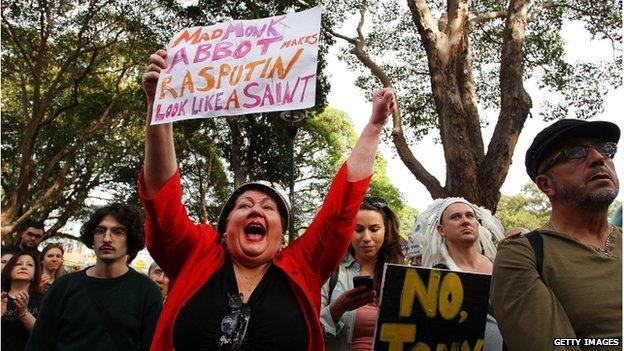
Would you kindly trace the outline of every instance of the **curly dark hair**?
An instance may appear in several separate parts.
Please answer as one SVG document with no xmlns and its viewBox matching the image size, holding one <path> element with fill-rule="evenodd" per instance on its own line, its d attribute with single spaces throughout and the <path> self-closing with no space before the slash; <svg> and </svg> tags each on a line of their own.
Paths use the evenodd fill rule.
<svg viewBox="0 0 624 351">
<path fill-rule="evenodd" d="M 33 259 L 34 263 L 34 275 L 33 279 L 30 283 L 28 292 L 31 297 L 40 294 L 38 285 L 40 278 L 41 268 L 38 262 L 38 254 L 34 252 L 28 251 L 19 251 L 7 262 L 2 271 L 0 281 L 1 286 L 3 291 L 9 291 L 11 287 L 11 273 L 16 264 L 18 260 L 21 256 L 29 256 Z"/>
<path fill-rule="evenodd" d="M 45 229 L 43 221 L 41 221 L 33 219 L 28 219 L 17 228 L 17 232 L 21 235 L 25 230 L 31 227 L 45 231 Z"/>
<path fill-rule="evenodd" d="M 145 247 L 144 222 L 144 215 L 142 210 L 135 206 L 119 203 L 114 203 L 109 205 L 98 208 L 82 226 L 80 232 L 81 241 L 88 247 L 92 249 L 94 244 L 93 238 L 94 229 L 99 225 L 103 218 L 109 215 L 116 219 L 122 225 L 127 229 L 127 244 L 128 264 L 136 257 L 138 252 Z"/>
<path fill-rule="evenodd" d="M 383 219 L 385 229 L 383 246 L 379 250 L 375 267 L 374 286 L 379 294 L 381 287 L 381 280 L 385 263 L 396 263 L 400 264 L 404 263 L 404 256 L 401 248 L 405 245 L 405 240 L 400 236 L 399 219 L 391 209 L 387 205 L 384 199 L 373 197 L 366 197 L 360 207 L 360 210 L 369 210 L 377 212 L 381 214 Z M 350 245 L 349 248 L 351 255 L 355 257 L 354 247 Z"/>
</svg>

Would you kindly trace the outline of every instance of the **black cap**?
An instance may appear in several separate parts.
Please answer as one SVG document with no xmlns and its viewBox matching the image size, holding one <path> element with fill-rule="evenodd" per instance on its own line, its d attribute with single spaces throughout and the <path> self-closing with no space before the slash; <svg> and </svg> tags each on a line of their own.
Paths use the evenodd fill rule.
<svg viewBox="0 0 624 351">
<path fill-rule="evenodd" d="M 236 189 L 230 196 L 224 205 L 220 213 L 217 227 L 217 231 L 221 236 L 225 233 L 227 221 L 229 214 L 233 208 L 236 201 L 241 194 L 248 190 L 258 190 L 267 194 L 276 202 L 282 221 L 284 233 L 287 229 L 291 219 L 291 205 L 288 196 L 282 187 L 278 184 L 260 180 L 243 184 Z"/>
<path fill-rule="evenodd" d="M 564 144 L 568 140 L 575 137 L 591 137 L 596 138 L 605 142 L 618 142 L 620 137 L 620 129 L 616 124 L 604 121 L 588 121 L 576 119 L 561 119 L 547 127 L 537 134 L 526 153 L 525 160 L 526 172 L 533 181 L 538 175 L 538 169 L 544 158 L 557 148 Z"/>
</svg>

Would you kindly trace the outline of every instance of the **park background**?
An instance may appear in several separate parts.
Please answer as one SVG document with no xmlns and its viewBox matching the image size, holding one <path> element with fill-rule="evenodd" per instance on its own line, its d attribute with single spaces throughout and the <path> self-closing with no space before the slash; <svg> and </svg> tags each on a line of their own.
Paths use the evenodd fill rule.
<svg viewBox="0 0 624 351">
<path fill-rule="evenodd" d="M 294 138 L 296 230 L 301 231 L 318 208 L 331 177 L 348 152 L 371 114 L 370 94 L 385 82 L 396 89 L 405 144 L 429 176 L 429 187 L 424 186 L 400 158 L 388 122 L 370 193 L 386 198 L 401 218 L 403 235 L 408 235 L 417 212 L 425 209 L 434 196 L 460 195 L 493 210 L 506 226 L 538 227 L 549 213 L 547 204 L 530 182 L 524 168 L 524 154 L 536 133 L 555 119 L 564 117 L 611 121 L 621 126 L 622 97 L 622 1 L 472 1 L 425 1 L 384 1 L 321 1 L 324 11 L 316 108 L 309 109 Z M 74 240 L 85 217 L 94 207 L 114 200 L 138 203 L 135 184 L 142 160 L 145 101 L 139 82 L 149 54 L 163 45 L 180 28 L 232 20 L 273 16 L 316 5 L 302 1 L 206 1 L 162 2 L 92 0 L 44 2 L 5 1 L 2 7 L 2 238 L 6 245 L 16 241 L 15 226 L 29 217 L 46 219 L 46 241 L 63 241 L 68 250 L 67 262 L 83 266 L 94 259 L 92 252 Z M 221 203 L 237 183 L 259 178 L 276 181 L 288 189 L 291 151 L 287 125 L 276 113 L 176 123 L 177 153 L 184 178 L 185 202 L 194 220 L 214 224 Z M 432 90 L 430 74 L 439 74 L 448 82 L 467 81 L 466 68 L 472 73 L 473 86 L 455 91 L 444 85 Z M 451 136 L 463 136 L 469 122 L 476 121 L 483 139 L 458 144 Z M 459 108 L 465 115 L 448 114 L 453 100 L 442 90 L 468 97 Z M 493 135 L 501 138 L 498 148 L 509 160 L 485 156 Z M 504 133 L 494 133 L 500 113 L 517 122 L 514 128 L 507 126 Z M 452 149 L 470 152 L 483 148 L 470 156 L 479 162 L 466 161 L 466 153 L 444 154 L 442 140 Z M 152 259 L 143 251 L 134 265 L 143 271 Z M 440 134 L 439 126 L 454 123 L 465 128 Z M 515 105 L 500 93 L 506 89 L 521 97 Z M 452 48 L 448 53 L 435 51 L 440 37 Z M 445 184 L 445 178 L 456 179 L 465 172 L 466 184 Z M 520 44 L 509 39 L 505 31 L 522 34 Z M 525 17 L 526 30 L 507 19 Z M 439 68 L 440 57 L 445 57 L 451 63 Z M 530 97 L 530 109 L 525 105 L 524 92 Z M 622 155 L 617 154 L 615 163 L 622 165 Z"/>
</svg>

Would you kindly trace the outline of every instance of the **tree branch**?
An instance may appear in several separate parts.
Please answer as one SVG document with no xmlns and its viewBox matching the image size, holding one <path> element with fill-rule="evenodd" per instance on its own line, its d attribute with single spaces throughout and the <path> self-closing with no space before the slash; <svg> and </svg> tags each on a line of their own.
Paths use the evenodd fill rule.
<svg viewBox="0 0 624 351">
<path fill-rule="evenodd" d="M 9 20 L 5 16 L 4 10 L 2 13 L 2 26 L 5 27 L 5 34 L 8 30 L 8 35 L 17 47 L 20 53 L 31 70 L 34 70 L 34 57 L 30 56 L 28 52 L 25 48 L 20 42 L 14 28 Z"/>
<path fill-rule="evenodd" d="M 437 179 L 426 170 L 423 166 L 416 158 L 409 147 L 403 132 L 402 125 L 401 114 L 398 105 L 393 115 L 393 127 L 392 134 L 393 142 L 402 161 L 418 181 L 425 185 L 432 195 L 442 193 L 443 189 Z M 366 67 L 370 69 L 372 74 L 379 79 L 384 87 L 392 87 L 392 83 L 389 77 L 368 55 L 363 48 L 363 41 L 358 41 L 358 44 L 351 50 L 354 54 Z"/>
<path fill-rule="evenodd" d="M 14 221 L 10 224 L 3 223 L 1 229 L 1 237 L 11 233 L 18 227 L 28 219 L 32 216 L 37 213 L 39 209 L 43 207 L 58 190 L 70 167 L 70 162 L 66 162 L 63 168 L 59 173 L 50 186 L 46 190 L 43 195 L 39 199 Z"/>
<path fill-rule="evenodd" d="M 532 22 L 536 20 L 543 11 L 552 7 L 555 5 L 555 1 L 549 0 L 551 1 L 547 1 L 542 4 L 534 6 L 529 13 L 527 17 L 527 22 Z"/>
<path fill-rule="evenodd" d="M 469 28 L 472 28 L 471 29 L 484 23 L 496 19 L 502 18 L 506 18 L 507 16 L 507 12 L 503 11 L 492 11 L 490 12 L 484 13 L 476 15 L 476 16 L 469 20 Z"/>
<path fill-rule="evenodd" d="M 512 156 L 520 133 L 532 106 L 532 102 L 523 85 L 524 55 L 524 49 L 526 26 L 528 18 L 528 12 L 529 0 L 511 0 L 508 9 L 508 15 L 503 33 L 503 40 L 500 71 L 501 109 L 497 123 L 479 172 L 479 179 L 481 184 L 498 189 L 503 183 L 507 175 Z M 496 205 L 495 203 L 487 207 L 494 209 Z"/>
<path fill-rule="evenodd" d="M 115 95 L 105 110 L 82 134 L 82 135 L 69 146 L 59 151 L 51 159 L 46 166 L 42 175 L 36 185 L 28 192 L 30 196 L 40 190 L 51 175 L 54 169 L 62 159 L 73 156 L 78 148 L 84 144 L 88 140 L 105 125 L 121 97 L 120 85 L 122 80 L 129 67 L 127 67 L 118 78 L 116 84 L 116 91 Z"/>
<path fill-rule="evenodd" d="M 447 44 L 450 51 L 458 51 L 457 47 L 462 45 L 463 40 L 466 35 L 466 30 L 465 26 L 467 22 L 468 4 L 468 0 L 453 0 L 449 1 L 448 20 L 447 30 L 448 40 Z"/>
<path fill-rule="evenodd" d="M 80 76 L 73 80 L 72 98 L 70 103 L 57 109 L 57 110 L 52 112 L 50 117 L 41 122 L 43 126 L 48 125 L 58 118 L 62 113 L 78 106 L 79 105 L 78 94 L 78 87 L 81 82 L 85 79 L 87 75 L 91 70 L 97 56 L 98 50 L 93 50 L 89 63 L 85 69 L 82 72 Z"/>
<path fill-rule="evenodd" d="M 408 5 L 410 9 L 413 21 L 416 25 L 422 41 L 423 46 L 428 53 L 429 54 L 435 48 L 438 41 L 443 35 L 439 30 L 425 0 L 408 0 Z"/>
<path fill-rule="evenodd" d="M 335 31 L 325 23 L 322 23 L 321 25 L 323 29 L 331 35 L 335 37 L 346 41 L 351 44 L 356 45 L 354 44 L 358 41 L 354 38 L 351 38 L 345 35 L 339 33 Z"/>
<path fill-rule="evenodd" d="M 431 192 L 432 196 L 442 194 L 443 189 L 438 180 L 424 168 L 411 151 L 403 133 L 401 115 L 397 107 L 397 112 L 393 114 L 393 129 L 392 134 L 393 142 L 397 148 L 398 153 L 403 162 L 419 181 L 423 183 L 427 188 Z M 332 33 L 333 31 L 325 29 L 332 35 L 353 44 L 351 51 L 363 65 L 369 69 L 373 75 L 379 79 L 384 87 L 393 87 L 389 77 L 368 55 L 364 50 L 365 40 L 362 30 L 365 18 L 366 6 L 365 0 L 359 10 L 360 18 L 357 28 L 358 35 L 357 39 L 338 36 Z M 434 21 L 425 2 L 416 0 L 412 3 L 410 0 L 410 7 L 413 5 L 419 7 L 419 11 L 423 11 L 422 19 L 434 28 L 433 35 L 430 39 L 432 43 L 436 40 L 436 36 L 440 34 L 434 25 Z M 301 0 L 299 0 L 299 3 L 307 4 Z"/>
<path fill-rule="evenodd" d="M 102 45 L 85 48 L 85 47 L 78 46 L 76 49 L 65 61 L 50 84 L 48 90 L 43 99 L 42 106 L 48 106 L 57 97 L 62 89 L 59 86 L 63 76 L 66 74 L 72 64 L 74 64 L 80 55 L 92 53 L 89 65 L 85 69 L 79 77 L 81 81 L 90 70 L 92 65 L 95 61 L 98 52 L 102 51 L 114 44 L 123 31 L 124 30 L 119 30 L 113 39 Z"/>
</svg>

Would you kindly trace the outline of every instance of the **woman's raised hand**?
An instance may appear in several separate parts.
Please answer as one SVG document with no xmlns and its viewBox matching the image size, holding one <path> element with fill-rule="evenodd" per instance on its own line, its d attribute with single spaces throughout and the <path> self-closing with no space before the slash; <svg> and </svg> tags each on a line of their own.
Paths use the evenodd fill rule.
<svg viewBox="0 0 624 351">
<path fill-rule="evenodd" d="M 149 65 L 142 77 L 142 84 L 148 100 L 150 102 L 154 101 L 157 85 L 161 70 L 167 68 L 167 61 L 166 63 L 167 52 L 162 49 L 150 55 L 149 60 Z"/>
<path fill-rule="evenodd" d="M 382 88 L 374 93 L 372 101 L 373 103 L 373 109 L 371 118 L 370 123 L 381 126 L 385 125 L 389 115 L 393 113 L 396 108 L 394 93 L 391 88 Z"/>
</svg>

